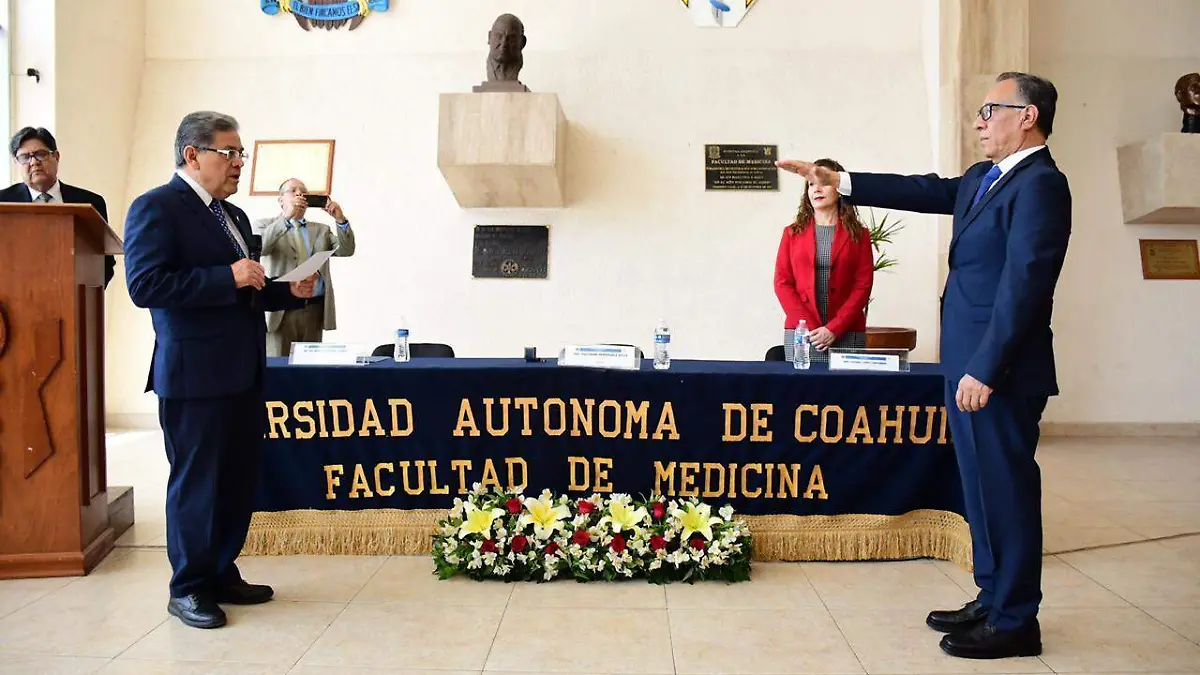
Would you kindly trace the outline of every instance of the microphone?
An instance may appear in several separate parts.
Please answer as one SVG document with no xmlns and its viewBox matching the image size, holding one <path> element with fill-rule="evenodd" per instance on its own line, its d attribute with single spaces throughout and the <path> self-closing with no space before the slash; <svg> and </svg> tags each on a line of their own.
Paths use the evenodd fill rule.
<svg viewBox="0 0 1200 675">
<path fill-rule="evenodd" d="M 249 258 L 255 262 L 260 262 L 263 247 L 261 235 L 252 234 L 247 243 L 249 250 Z M 252 290 L 250 299 L 251 309 L 257 309 L 261 303 L 260 299 L 261 292 L 257 290 Z"/>
</svg>

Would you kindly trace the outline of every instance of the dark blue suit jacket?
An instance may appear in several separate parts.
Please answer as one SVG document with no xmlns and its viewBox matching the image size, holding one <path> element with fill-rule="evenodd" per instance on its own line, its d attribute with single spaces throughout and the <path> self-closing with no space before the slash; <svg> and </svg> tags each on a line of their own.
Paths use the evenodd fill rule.
<svg viewBox="0 0 1200 675">
<path fill-rule="evenodd" d="M 948 276 L 942 299 L 941 359 L 946 376 L 955 382 L 967 373 L 996 390 L 1035 396 L 1052 396 L 1059 393 L 1053 353 L 1051 323 L 1053 293 L 1066 255 L 1071 226 L 1071 197 L 1066 176 L 1059 171 L 1047 148 L 1034 152 L 1011 169 L 971 208 L 972 200 L 992 162 L 986 161 L 970 167 L 961 178 L 851 173 L 851 202 L 861 205 L 954 216 Z"/>
<path fill-rule="evenodd" d="M 147 387 L 163 398 L 204 398 L 239 394 L 261 386 L 265 362 L 265 310 L 284 309 L 302 304 L 291 295 L 288 284 L 269 281 L 262 292 L 249 288 L 237 289 L 231 267 L 239 259 L 225 231 L 192 188 L 177 175 L 171 181 L 140 196 L 129 208 L 125 229 L 126 276 L 130 297 L 136 306 L 150 309 L 156 339 Z M 221 202 L 252 250 L 251 257 L 257 259 L 250 223 L 243 211 L 227 202 Z"/>
<path fill-rule="evenodd" d="M 100 195 L 84 189 L 65 184 L 59 181 L 63 202 L 67 204 L 85 204 L 93 206 L 104 221 L 108 223 L 108 217 L 105 200 Z M 16 183 L 0 191 L 0 202 L 9 203 L 32 203 L 29 188 L 23 183 Z M 104 287 L 108 285 L 115 273 L 115 257 L 111 255 L 105 255 Z"/>
</svg>

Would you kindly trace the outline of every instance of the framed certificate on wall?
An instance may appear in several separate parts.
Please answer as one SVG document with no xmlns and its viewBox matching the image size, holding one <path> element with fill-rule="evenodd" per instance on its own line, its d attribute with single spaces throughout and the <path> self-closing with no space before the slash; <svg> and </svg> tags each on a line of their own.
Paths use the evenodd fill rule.
<svg viewBox="0 0 1200 675">
<path fill-rule="evenodd" d="M 291 178 L 296 178 L 304 182 L 310 194 L 329 195 L 331 191 L 335 141 L 331 139 L 315 140 L 256 140 L 252 160 L 250 196 L 278 195 L 279 185 Z"/>
</svg>

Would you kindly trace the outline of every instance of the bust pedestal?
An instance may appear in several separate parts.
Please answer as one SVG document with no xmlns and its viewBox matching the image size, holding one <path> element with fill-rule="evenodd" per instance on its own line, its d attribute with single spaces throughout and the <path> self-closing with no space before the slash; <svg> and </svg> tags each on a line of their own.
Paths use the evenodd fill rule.
<svg viewBox="0 0 1200 675">
<path fill-rule="evenodd" d="M 516 80 L 510 81 L 498 81 L 486 81 L 473 87 L 472 91 L 476 93 L 522 93 L 530 91 L 527 86 Z"/>
<path fill-rule="evenodd" d="M 1200 184 L 1200 134 L 1164 133 L 1152 139 L 1118 148 L 1117 159 L 1124 221 L 1129 224 L 1200 224 L 1200 194 L 1195 187 Z"/>
<path fill-rule="evenodd" d="M 528 208 L 565 206 L 565 182 L 566 120 L 556 95 L 547 93 L 489 92 L 464 94 L 441 94 L 439 105 L 438 166 L 460 206 L 471 208 L 522 207 Z"/>
</svg>

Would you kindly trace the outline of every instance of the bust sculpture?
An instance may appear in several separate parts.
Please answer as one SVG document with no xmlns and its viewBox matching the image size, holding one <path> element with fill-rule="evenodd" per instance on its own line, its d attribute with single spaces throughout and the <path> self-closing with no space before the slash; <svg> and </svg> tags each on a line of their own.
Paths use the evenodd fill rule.
<svg viewBox="0 0 1200 675">
<path fill-rule="evenodd" d="M 1180 77 L 1175 86 L 1175 95 L 1184 114 L 1182 126 L 1182 133 L 1200 133 L 1200 73 L 1190 73 Z"/>
<path fill-rule="evenodd" d="M 518 77 L 523 64 L 523 50 L 527 43 L 523 24 L 518 17 L 511 14 L 503 14 L 497 18 L 488 34 L 489 53 L 487 61 L 487 80 L 480 85 L 473 88 L 474 92 L 529 92 L 528 88 L 519 81 Z"/>
</svg>

